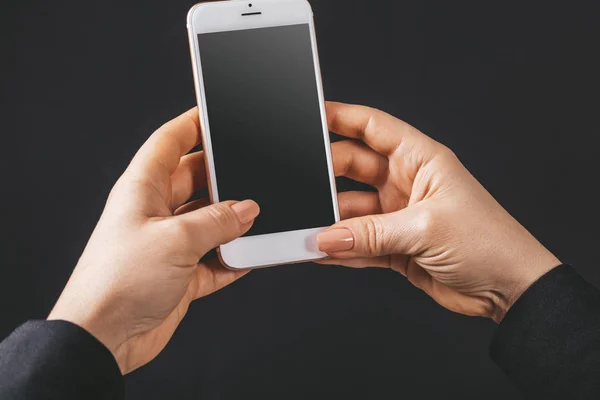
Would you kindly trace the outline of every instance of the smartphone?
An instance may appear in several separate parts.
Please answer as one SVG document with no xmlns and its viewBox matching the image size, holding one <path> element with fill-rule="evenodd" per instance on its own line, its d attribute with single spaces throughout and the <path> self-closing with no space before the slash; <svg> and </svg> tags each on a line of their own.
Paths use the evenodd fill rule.
<svg viewBox="0 0 600 400">
<path fill-rule="evenodd" d="M 234 0 L 202 3 L 193 6 L 188 14 L 187 22 L 209 189 L 211 201 L 253 199 L 261 206 L 261 213 L 247 234 L 217 249 L 221 262 L 229 269 L 246 269 L 322 259 L 327 256 L 317 250 L 316 234 L 339 220 L 337 198 L 312 11 L 307 0 Z"/>
</svg>

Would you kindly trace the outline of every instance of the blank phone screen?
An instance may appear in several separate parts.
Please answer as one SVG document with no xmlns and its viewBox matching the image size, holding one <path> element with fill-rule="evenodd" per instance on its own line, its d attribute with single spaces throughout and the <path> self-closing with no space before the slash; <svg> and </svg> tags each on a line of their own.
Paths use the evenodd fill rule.
<svg viewBox="0 0 600 400">
<path fill-rule="evenodd" d="M 261 213 L 246 236 L 283 232 L 327 226 L 335 222 L 315 70 L 309 24 L 199 34 L 198 38 L 207 109 L 219 200 L 254 200 L 261 206 Z"/>
</svg>

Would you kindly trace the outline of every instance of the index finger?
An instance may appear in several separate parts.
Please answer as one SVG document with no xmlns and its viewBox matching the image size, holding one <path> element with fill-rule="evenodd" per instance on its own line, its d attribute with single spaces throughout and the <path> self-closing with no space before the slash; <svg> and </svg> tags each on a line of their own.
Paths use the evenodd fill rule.
<svg viewBox="0 0 600 400">
<path fill-rule="evenodd" d="M 138 151 L 131 163 L 129 168 L 139 174 L 144 176 L 153 175 L 165 176 L 169 177 L 176 169 L 179 164 L 181 158 L 200 142 L 200 131 L 198 110 L 196 106 L 172 120 L 166 123 L 153 133 L 150 137 Z"/>
<path fill-rule="evenodd" d="M 367 145 L 377 152 L 385 156 L 391 155 L 402 143 L 406 139 L 414 136 L 418 134 L 417 130 L 408 124 L 382 111 L 370 107 L 358 105 L 353 105 L 335 102 L 326 102 L 327 118 L 329 129 L 333 132 L 343 136 L 364 141 Z"/>
</svg>

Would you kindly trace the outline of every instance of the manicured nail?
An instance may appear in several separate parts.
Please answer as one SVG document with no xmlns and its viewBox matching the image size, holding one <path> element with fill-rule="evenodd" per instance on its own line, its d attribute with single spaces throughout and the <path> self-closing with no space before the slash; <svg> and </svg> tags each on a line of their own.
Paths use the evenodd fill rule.
<svg viewBox="0 0 600 400">
<path fill-rule="evenodd" d="M 351 250 L 354 246 L 354 238 L 352 232 L 345 228 L 336 228 L 338 229 L 333 229 L 323 232 L 318 235 L 318 247 L 321 252 L 330 253 Z"/>
<path fill-rule="evenodd" d="M 256 218 L 260 212 L 260 209 L 257 203 L 251 200 L 245 200 L 235 204 L 231 206 L 232 209 L 236 214 L 238 218 L 242 224 L 246 224 L 250 222 Z"/>
</svg>

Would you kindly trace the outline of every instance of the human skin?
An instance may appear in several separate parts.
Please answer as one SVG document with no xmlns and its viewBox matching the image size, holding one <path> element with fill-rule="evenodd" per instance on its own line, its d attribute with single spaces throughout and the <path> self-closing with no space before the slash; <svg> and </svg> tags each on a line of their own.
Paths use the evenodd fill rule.
<svg viewBox="0 0 600 400">
<path fill-rule="evenodd" d="M 445 308 L 462 314 L 487 317 L 499 322 L 517 299 L 530 285 L 560 262 L 502 207 L 464 167 L 453 152 L 406 123 L 382 111 L 367 107 L 329 102 L 327 106 L 327 117 L 330 130 L 350 139 L 332 144 L 333 163 L 337 176 L 344 176 L 374 186 L 377 192 L 353 192 L 340 194 L 340 207 L 353 212 L 345 212 L 348 218 L 331 227 L 318 237 L 319 247 L 332 258 L 320 263 L 359 267 L 372 266 L 390 268 L 406 276 L 411 283 L 425 292 Z"/>
<path fill-rule="evenodd" d="M 194 108 L 164 125 L 153 134 L 138 152 L 125 172 L 116 183 L 110 194 L 103 213 L 70 279 L 48 319 L 69 321 L 84 328 L 104 344 L 114 355 L 122 372 L 127 373 L 149 362 L 165 347 L 193 300 L 207 295 L 234 281 L 246 273 L 226 270 L 216 260 L 198 262 L 209 250 L 237 238 L 248 230 L 259 213 L 259 206 L 251 200 L 239 202 L 231 201 L 210 205 L 206 198 L 183 205 L 195 191 L 206 186 L 206 177 L 202 152 L 187 154 L 200 140 L 198 110 Z"/>
<path fill-rule="evenodd" d="M 350 139 L 331 145 L 335 173 L 374 186 L 377 192 L 345 192 L 338 195 L 341 221 L 319 236 L 319 247 L 332 257 L 320 263 L 360 267 L 374 266 L 390 268 L 399 272 L 445 307 L 456 312 L 501 320 L 508 309 L 529 285 L 560 262 L 500 206 L 463 166 L 451 151 L 407 124 L 383 112 L 363 106 L 327 103 L 327 116 L 330 129 Z M 194 192 L 207 186 L 203 152 L 186 154 L 200 141 L 198 110 L 194 108 L 159 128 L 141 148 L 111 191 L 103 213 L 71 277 L 48 319 L 69 321 L 87 330 L 111 351 L 124 375 L 152 360 L 165 346 L 184 316 L 191 302 L 226 286 L 247 272 L 225 270 L 216 260 L 197 262 L 209 250 L 237 238 L 248 230 L 259 213 L 259 206 L 251 200 L 226 202 L 210 205 L 207 198 L 186 203 Z"/>
</svg>

